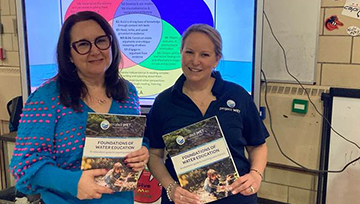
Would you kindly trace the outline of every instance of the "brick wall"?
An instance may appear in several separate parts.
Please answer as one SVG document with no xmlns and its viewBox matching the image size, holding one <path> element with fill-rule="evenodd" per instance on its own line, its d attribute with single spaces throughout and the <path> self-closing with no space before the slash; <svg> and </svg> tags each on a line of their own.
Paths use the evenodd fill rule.
<svg viewBox="0 0 360 204">
<path fill-rule="evenodd" d="M 16 11 L 15 0 L 0 0 L 0 13 L 1 23 L 3 26 L 3 32 L 4 33 L 0 34 L 2 44 L 1 47 L 5 50 L 6 56 L 6 60 L 0 60 L 0 119 L 5 121 L 9 118 L 8 114 L 6 110 L 6 105 L 9 100 L 16 96 L 21 95 L 21 89 L 19 59 L 18 40 L 16 32 Z M 7 131 L 7 129 L 1 129 L 1 134 Z"/>
<path fill-rule="evenodd" d="M 347 34 L 346 29 L 350 26 L 356 26 L 360 28 L 360 20 L 341 15 L 342 9 L 347 0 L 322 0 L 319 28 L 318 53 L 317 73 L 316 86 L 329 87 L 360 88 L 360 36 L 353 37 Z M 301 170 L 272 164 L 269 164 L 265 171 L 265 179 L 259 192 L 260 197 L 284 203 L 299 204 L 316 204 L 317 174 L 307 173 Z M 344 25 L 332 31 L 327 30 L 324 26 L 324 21 L 332 15 L 337 15 L 339 19 Z M 280 128 L 289 124 L 274 124 L 275 127 Z M 300 131 L 294 127 L 293 132 Z M 281 85 L 286 86 L 286 84 L 274 84 L 278 86 Z M 302 147 L 306 152 L 306 147 Z M 270 154 L 273 150 L 269 149 Z M 291 151 L 287 154 L 291 155 Z M 309 121 L 302 121 L 306 123 Z M 292 105 L 290 103 L 288 107 Z"/>
</svg>

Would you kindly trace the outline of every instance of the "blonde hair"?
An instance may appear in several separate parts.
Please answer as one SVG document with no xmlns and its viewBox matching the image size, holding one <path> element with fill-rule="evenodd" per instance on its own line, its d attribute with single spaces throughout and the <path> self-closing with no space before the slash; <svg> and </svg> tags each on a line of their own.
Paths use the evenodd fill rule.
<svg viewBox="0 0 360 204">
<path fill-rule="evenodd" d="M 181 46 L 180 51 L 182 51 L 184 47 L 185 41 L 186 39 L 191 33 L 198 32 L 202 33 L 208 36 L 214 45 L 214 50 L 217 57 L 221 58 L 222 56 L 222 41 L 220 33 L 214 28 L 206 24 L 193 24 L 183 33 L 181 41 Z"/>
<path fill-rule="evenodd" d="M 116 163 L 112 166 L 117 169 L 121 168 L 122 166 L 123 165 L 119 162 Z"/>
<path fill-rule="evenodd" d="M 217 174 L 217 172 L 213 169 L 209 169 L 207 172 L 207 176 L 211 176 L 215 174 Z"/>
</svg>

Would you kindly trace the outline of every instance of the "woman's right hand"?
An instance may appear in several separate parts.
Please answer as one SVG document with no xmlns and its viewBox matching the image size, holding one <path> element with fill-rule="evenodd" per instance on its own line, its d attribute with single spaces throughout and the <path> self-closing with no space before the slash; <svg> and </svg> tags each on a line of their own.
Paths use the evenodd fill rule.
<svg viewBox="0 0 360 204">
<path fill-rule="evenodd" d="M 83 172 L 78 183 L 77 194 L 77 198 L 81 200 L 88 199 L 92 199 L 96 198 L 97 199 L 101 198 L 102 194 L 110 194 L 114 193 L 114 191 L 108 188 L 103 186 L 99 186 L 95 181 L 94 178 L 98 176 L 102 176 L 106 174 L 108 172 L 104 169 L 96 169 L 94 170 L 89 170 L 83 171 Z"/>
<path fill-rule="evenodd" d="M 193 204 L 201 204 L 199 196 L 195 194 L 190 192 L 183 188 L 178 185 L 176 185 L 173 188 L 172 192 L 171 190 L 171 198 L 175 204 L 188 204 L 186 203 Z"/>
</svg>

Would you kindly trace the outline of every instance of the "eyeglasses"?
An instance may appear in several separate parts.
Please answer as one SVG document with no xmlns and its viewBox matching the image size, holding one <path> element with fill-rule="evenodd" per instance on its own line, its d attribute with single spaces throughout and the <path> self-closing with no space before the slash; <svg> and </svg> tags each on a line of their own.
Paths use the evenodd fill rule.
<svg viewBox="0 0 360 204">
<path fill-rule="evenodd" d="M 87 40 L 81 40 L 71 43 L 71 45 L 70 47 L 74 49 L 78 54 L 83 55 L 87 54 L 91 51 L 92 47 L 92 43 L 93 44 L 100 50 L 107 50 L 111 45 L 112 40 L 112 36 L 110 35 L 103 35 L 98 37 L 93 41 L 95 42 L 91 42 Z"/>
</svg>

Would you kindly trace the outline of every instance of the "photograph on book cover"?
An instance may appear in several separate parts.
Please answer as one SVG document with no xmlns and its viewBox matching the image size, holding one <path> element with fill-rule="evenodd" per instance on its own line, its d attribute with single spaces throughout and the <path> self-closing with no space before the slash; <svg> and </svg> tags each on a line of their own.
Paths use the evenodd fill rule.
<svg viewBox="0 0 360 204">
<path fill-rule="evenodd" d="M 139 172 L 135 172 L 125 164 L 124 159 L 126 155 L 136 150 L 141 148 L 145 125 L 146 116 L 132 115 L 104 114 L 90 113 L 89 112 L 85 134 L 86 136 L 81 168 L 82 170 L 99 169 L 105 169 L 109 172 L 104 176 L 95 177 L 95 180 L 99 185 L 107 187 L 115 191 L 128 191 L 135 190 L 137 186 L 138 176 Z"/>
<path fill-rule="evenodd" d="M 105 114 L 89 113 L 87 122 L 86 133 L 86 137 L 143 137 L 144 130 L 145 126 L 145 116 L 135 115 L 131 115 L 109 114 Z"/>
<path fill-rule="evenodd" d="M 238 173 L 222 132 L 220 125 L 216 116 L 214 116 L 169 133 L 163 136 L 163 139 L 167 150 L 173 162 L 175 170 L 181 186 L 185 189 L 198 195 L 203 203 L 213 202 L 214 201 L 231 195 L 231 191 L 228 191 L 228 186 L 232 184 L 238 176 Z"/>
<path fill-rule="evenodd" d="M 179 154 L 179 153 L 187 151 L 205 143 L 213 141 L 217 139 L 223 138 L 221 130 L 219 127 L 217 119 L 213 118 L 206 119 L 196 123 L 174 131 L 163 136 L 163 139 L 169 154 L 171 156 Z M 186 144 L 178 144 L 182 141 L 178 141 L 183 138 Z"/>
<path fill-rule="evenodd" d="M 198 194 L 203 202 L 206 203 L 210 202 L 232 195 L 230 191 L 227 190 L 229 185 L 233 183 L 238 176 L 234 168 L 233 163 L 231 158 L 227 158 L 209 165 L 184 174 L 178 175 L 180 185 L 191 192 Z"/>
<path fill-rule="evenodd" d="M 95 178 L 95 182 L 99 185 L 107 187 L 115 191 L 130 191 L 136 189 L 137 185 L 138 177 L 138 172 L 134 172 L 129 168 L 125 165 L 124 158 L 89 158 L 83 157 L 83 170 L 96 169 L 107 169 L 108 171 L 106 175 Z"/>
</svg>

